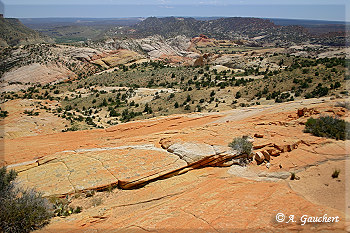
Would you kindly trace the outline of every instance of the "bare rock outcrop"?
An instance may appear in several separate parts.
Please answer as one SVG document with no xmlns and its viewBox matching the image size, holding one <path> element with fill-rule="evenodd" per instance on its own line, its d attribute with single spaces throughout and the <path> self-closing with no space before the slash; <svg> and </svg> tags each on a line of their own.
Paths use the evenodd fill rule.
<svg viewBox="0 0 350 233">
<path fill-rule="evenodd" d="M 117 186 L 122 189 L 132 189 L 140 187 L 157 180 L 185 173 L 191 170 L 211 166 L 217 167 L 230 166 L 238 161 L 238 159 L 244 157 L 244 155 L 238 155 L 237 152 L 228 147 L 222 146 L 213 146 L 202 143 L 187 143 L 174 143 L 168 146 L 167 151 L 162 149 L 156 148 L 151 145 L 146 145 L 128 146 L 112 148 L 101 148 L 85 149 L 73 151 L 67 151 L 39 159 L 30 163 L 21 164 L 13 167 L 20 172 L 20 176 L 23 184 L 31 183 L 31 180 L 35 180 L 37 189 L 42 192 L 47 196 L 56 195 L 61 196 L 71 193 L 89 190 L 97 190 L 104 189 L 111 186 Z M 62 177 L 57 174 L 64 174 Z"/>
<path fill-rule="evenodd" d="M 39 83 L 44 84 L 52 82 L 57 81 L 63 80 L 75 75 L 75 74 L 66 68 L 61 66 L 58 66 L 54 64 L 42 65 L 38 63 L 35 63 L 30 65 L 24 66 L 13 71 L 7 73 L 6 72 L 1 81 L 8 83 L 18 82 L 23 83 Z"/>
<path fill-rule="evenodd" d="M 298 109 L 297 112 L 297 116 L 300 117 L 304 117 L 302 116 L 308 117 L 312 115 L 319 114 L 319 111 L 316 110 L 312 108 L 307 109 L 309 108 L 303 107 L 305 108 Z"/>
<path fill-rule="evenodd" d="M 189 164 L 196 162 L 203 159 L 204 158 L 213 155 L 217 154 L 216 153 L 213 147 L 207 144 L 201 143 L 185 143 L 179 144 L 181 143 L 175 143 L 168 148 L 168 151 L 177 155 L 183 160 L 184 160 Z"/>
<path fill-rule="evenodd" d="M 248 116 L 238 109 L 226 112 L 204 114 L 178 115 L 121 124 L 105 129 L 59 133 L 17 138 L 3 141 L 4 160 L 9 168 L 14 168 L 19 171 L 18 177 L 24 185 L 42 191 L 46 196 L 71 194 L 72 198 L 72 206 L 83 206 L 82 212 L 63 218 L 55 218 L 42 232 L 61 231 L 90 231 L 98 229 L 106 229 L 129 232 L 134 231 L 162 231 L 181 232 L 199 229 L 208 232 L 220 232 L 262 229 L 300 231 L 342 231 L 346 220 L 343 209 L 334 209 L 334 199 L 340 200 L 343 208 L 345 193 L 345 164 L 348 159 L 347 147 L 344 142 L 326 138 L 320 138 L 304 132 L 304 125 L 299 124 L 295 114 L 302 104 L 298 101 L 285 103 L 280 105 L 250 108 Z M 228 166 L 242 159 L 231 148 L 224 146 L 243 134 L 260 134 L 265 137 L 254 137 L 254 152 L 260 151 L 267 166 L 257 166 L 254 162 L 246 166 L 232 166 L 228 168 L 219 168 L 215 166 Z M 299 222 L 284 224 L 273 221 L 277 213 L 314 216 L 340 216 L 340 223 L 307 224 L 301 226 Z M 312 100 L 303 100 L 302 105 L 317 109 L 322 113 L 331 108 L 329 102 L 323 103 Z M 72 194 L 92 189 L 105 189 L 112 186 L 120 187 L 106 192 L 98 192 L 92 197 Z M 339 179 L 332 179 L 331 174 L 335 167 L 341 169 Z M 298 174 L 301 180 L 288 180 L 292 171 Z M 99 205 L 92 205 L 93 200 L 101 200 Z M 323 202 L 314 201 L 324 196 Z M 319 180 L 319 185 L 315 186 L 315 179 Z M 324 168 L 328 160 L 332 162 Z M 294 114 L 293 119 L 288 116 Z"/>
<path fill-rule="evenodd" d="M 94 46 L 105 48 L 103 49 L 125 49 L 133 51 L 141 54 L 145 54 L 152 58 L 159 58 L 163 56 L 177 56 L 193 58 L 200 56 L 196 53 L 188 51 L 191 44 L 190 38 L 183 36 L 177 36 L 173 38 L 166 39 L 159 35 L 155 35 L 140 39 L 125 39 L 121 40 L 117 39 L 114 40 L 110 39 L 104 43 L 99 43 Z"/>
</svg>

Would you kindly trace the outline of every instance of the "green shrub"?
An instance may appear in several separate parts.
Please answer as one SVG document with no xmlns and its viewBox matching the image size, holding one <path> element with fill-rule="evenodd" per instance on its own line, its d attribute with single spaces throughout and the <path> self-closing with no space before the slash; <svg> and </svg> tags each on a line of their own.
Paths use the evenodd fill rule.
<svg viewBox="0 0 350 233">
<path fill-rule="evenodd" d="M 332 174 L 332 178 L 338 178 L 340 171 L 341 170 L 335 169 Z"/>
<path fill-rule="evenodd" d="M 228 146 L 232 147 L 235 150 L 240 154 L 246 154 L 248 155 L 252 153 L 252 146 L 253 148 L 252 142 L 248 141 L 248 139 L 246 138 L 241 138 L 237 137 L 231 143 L 230 142 Z"/>
<path fill-rule="evenodd" d="M 20 188 L 13 182 L 18 174 L 12 170 L 8 173 L 6 167 L 2 167 L 0 170 L 0 231 L 5 232 L 29 232 L 38 229 L 48 223 L 52 215 L 48 201 L 42 197 L 40 193 L 38 193 L 31 189 L 23 190 L 25 189 Z"/>
<path fill-rule="evenodd" d="M 67 197 L 64 199 L 56 199 L 54 202 L 54 214 L 57 216 L 68 216 L 75 213 L 80 213 L 82 209 L 82 207 L 78 206 L 75 208 L 69 206 L 70 202 Z"/>
<path fill-rule="evenodd" d="M 321 116 L 319 119 L 309 118 L 305 124 L 305 128 L 304 132 L 309 133 L 311 133 L 316 136 L 322 137 L 333 138 L 339 140 L 343 140 L 350 139 L 350 133 L 349 131 L 350 127 L 350 123 L 340 119 L 329 116 Z"/>
<path fill-rule="evenodd" d="M 8 112 L 6 111 L 2 111 L 0 107 L 0 118 L 4 118 L 8 116 Z"/>
<path fill-rule="evenodd" d="M 241 98 L 241 93 L 238 91 L 235 96 L 236 100 L 237 99 Z"/>
<path fill-rule="evenodd" d="M 295 180 L 296 179 L 296 175 L 293 171 L 291 174 L 290 180 Z"/>
</svg>

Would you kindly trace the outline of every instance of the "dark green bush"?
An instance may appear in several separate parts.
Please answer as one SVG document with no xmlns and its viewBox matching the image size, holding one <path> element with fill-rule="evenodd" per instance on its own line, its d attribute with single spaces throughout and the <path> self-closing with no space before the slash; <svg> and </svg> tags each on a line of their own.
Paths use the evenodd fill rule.
<svg viewBox="0 0 350 233">
<path fill-rule="evenodd" d="M 295 180 L 296 179 L 296 175 L 293 171 L 291 174 L 290 180 Z"/>
<path fill-rule="evenodd" d="M 332 178 L 338 178 L 340 171 L 341 170 L 335 169 L 332 174 Z"/>
<path fill-rule="evenodd" d="M 235 98 L 238 99 L 241 97 L 241 93 L 238 91 L 236 94 Z"/>
<path fill-rule="evenodd" d="M 309 133 L 311 133 L 316 136 L 322 137 L 333 138 L 339 140 L 343 140 L 350 139 L 350 133 L 349 131 L 350 127 L 350 123 L 345 121 L 344 120 L 329 116 L 321 116 L 319 119 L 309 118 L 305 124 L 305 128 L 304 132 Z"/>
<path fill-rule="evenodd" d="M 0 107 L 0 118 L 4 118 L 8 116 L 8 112 L 6 111 L 2 111 Z"/>
<path fill-rule="evenodd" d="M 52 215 L 48 202 L 38 193 L 31 189 L 24 190 L 24 189 L 18 187 L 14 182 L 17 174 L 12 170 L 8 173 L 6 167 L 2 167 L 0 170 L 0 231 L 5 232 L 29 232 L 38 229 L 48 223 Z"/>
</svg>

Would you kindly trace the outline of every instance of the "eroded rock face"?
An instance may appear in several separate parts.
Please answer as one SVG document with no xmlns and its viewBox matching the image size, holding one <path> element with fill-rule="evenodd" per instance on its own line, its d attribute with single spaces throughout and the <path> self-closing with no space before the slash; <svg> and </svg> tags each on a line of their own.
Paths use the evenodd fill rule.
<svg viewBox="0 0 350 233">
<path fill-rule="evenodd" d="M 190 39 L 184 36 L 177 36 L 173 38 L 167 39 L 163 37 L 158 35 L 154 35 L 146 38 L 139 39 L 135 39 L 115 40 L 113 42 L 109 41 L 105 44 L 101 44 L 98 46 L 103 46 L 108 49 L 125 49 L 137 52 L 137 53 L 146 54 L 152 58 L 160 58 L 163 56 L 167 56 L 196 57 L 199 55 L 193 52 L 188 51 L 191 44 Z"/>
<path fill-rule="evenodd" d="M 64 50 L 62 52 L 63 55 L 72 57 L 82 61 L 91 61 L 101 56 L 103 56 L 103 52 L 92 48 L 84 47 L 80 48 L 72 47 L 65 46 L 67 47 L 62 47 Z"/>
<path fill-rule="evenodd" d="M 10 72 L 5 73 L 1 81 L 7 83 L 17 82 L 22 83 L 36 83 L 45 84 L 57 81 L 62 81 L 74 76 L 76 75 L 65 67 L 54 64 L 42 65 L 38 63 L 35 63 L 30 65 L 24 66 Z"/>
<path fill-rule="evenodd" d="M 129 50 L 119 49 L 121 50 L 114 51 L 109 54 L 106 55 L 100 59 L 97 59 L 92 62 L 98 64 L 107 68 L 116 67 L 117 65 L 130 63 L 138 60 L 143 58 L 144 57 L 135 52 Z"/>
</svg>

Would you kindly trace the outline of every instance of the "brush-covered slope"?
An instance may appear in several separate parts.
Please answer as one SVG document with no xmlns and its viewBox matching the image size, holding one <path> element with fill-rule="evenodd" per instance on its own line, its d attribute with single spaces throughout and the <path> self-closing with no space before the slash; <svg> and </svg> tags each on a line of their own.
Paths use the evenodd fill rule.
<svg viewBox="0 0 350 233">
<path fill-rule="evenodd" d="M 25 44 L 43 42 L 44 40 L 40 35 L 39 33 L 23 25 L 18 19 L 12 18 L 0 18 L 0 46 L 3 47 L 10 46 L 14 46 L 20 44 Z"/>
</svg>

